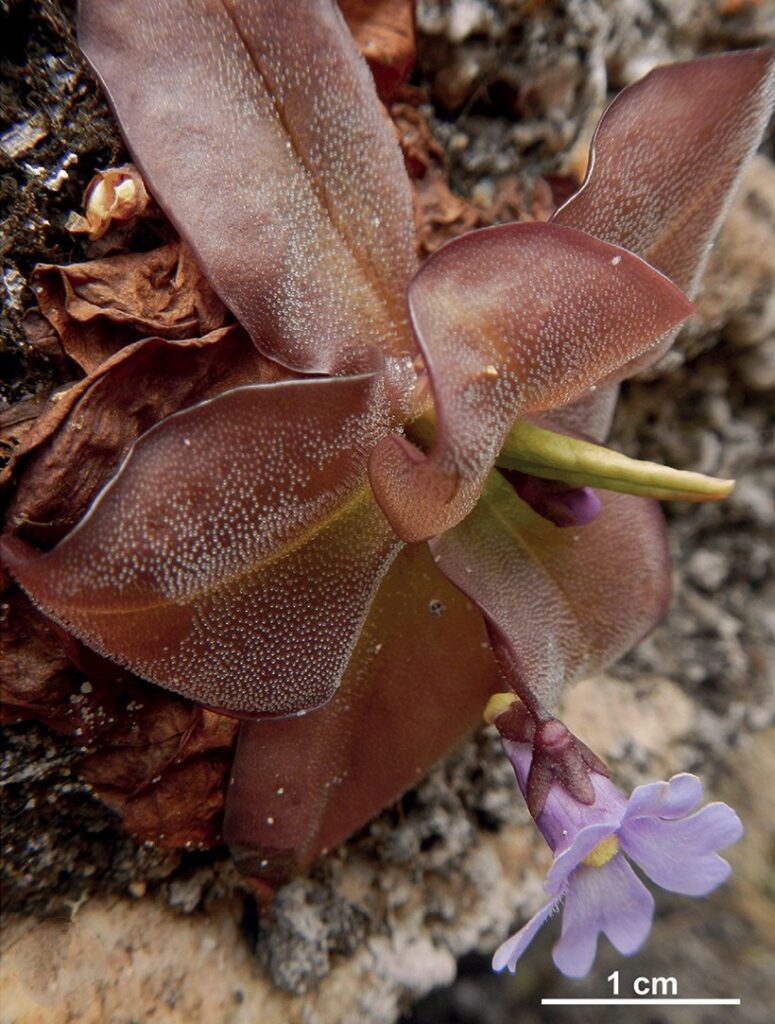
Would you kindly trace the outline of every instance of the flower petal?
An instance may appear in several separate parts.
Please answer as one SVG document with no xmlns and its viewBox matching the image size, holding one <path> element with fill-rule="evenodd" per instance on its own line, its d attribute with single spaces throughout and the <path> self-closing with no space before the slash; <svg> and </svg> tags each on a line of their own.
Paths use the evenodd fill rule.
<svg viewBox="0 0 775 1024">
<path fill-rule="evenodd" d="M 524 473 L 508 470 L 501 470 L 505 478 L 511 483 L 519 497 L 524 501 L 537 513 L 558 527 L 567 528 L 587 525 L 599 515 L 601 508 L 601 502 L 595 491 L 590 487 L 580 487 L 554 480 L 541 478 Z"/>
<path fill-rule="evenodd" d="M 649 934 L 653 919 L 654 899 L 621 855 L 617 855 L 601 868 L 581 866 L 569 881 L 563 915 L 562 936 L 553 949 L 553 958 L 556 965 L 567 977 L 583 978 L 592 967 L 596 954 L 598 933 L 603 932 L 621 954 L 630 956 L 639 949 Z"/>
<path fill-rule="evenodd" d="M 370 459 L 370 475 L 377 499 L 397 533 L 407 542 L 428 539 L 459 523 L 473 507 L 514 418 L 567 403 L 653 345 L 691 314 L 693 307 L 669 281 L 631 253 L 603 244 L 580 232 L 545 223 L 518 223 L 483 229 L 453 240 L 428 259 L 409 285 L 409 304 L 418 344 L 429 372 L 436 409 L 437 433 L 427 457 L 398 434 L 383 439 Z"/>
<path fill-rule="evenodd" d="M 366 454 L 391 426 L 380 375 L 239 387 L 168 418 L 141 436 L 80 524 L 51 551 L 41 555 L 14 537 L 3 542 L 9 570 L 44 611 L 95 649 L 152 681 L 214 708 L 245 714 L 287 714 L 324 704 L 337 688 L 381 578 L 400 546 L 374 501 L 365 475 Z"/>
<path fill-rule="evenodd" d="M 492 966 L 493 970 L 500 971 L 507 967 L 511 973 L 515 972 L 517 962 L 542 926 L 557 908 L 562 900 L 562 894 L 559 894 L 542 908 L 516 933 L 499 946 L 493 955 Z"/>
<path fill-rule="evenodd" d="M 737 814 L 726 804 L 718 802 L 709 805 L 687 818 L 672 820 L 641 817 L 624 822 L 619 833 L 622 848 L 655 883 L 670 891 L 692 896 L 706 895 L 726 880 L 732 872 L 729 864 L 715 852 L 737 842 L 743 834 L 743 826 Z"/>
<path fill-rule="evenodd" d="M 572 839 L 571 844 L 558 855 L 547 873 L 545 884 L 546 892 L 555 893 L 564 886 L 573 871 L 580 867 L 584 859 L 602 840 L 615 833 L 618 825 L 617 820 L 592 824 L 582 827 Z"/>
<path fill-rule="evenodd" d="M 682 818 L 691 813 L 697 806 L 702 798 L 703 790 L 703 781 L 691 773 L 681 773 L 674 776 L 667 782 L 661 781 L 639 786 L 632 792 L 623 820 L 627 821 L 644 816 L 666 819 Z"/>
</svg>

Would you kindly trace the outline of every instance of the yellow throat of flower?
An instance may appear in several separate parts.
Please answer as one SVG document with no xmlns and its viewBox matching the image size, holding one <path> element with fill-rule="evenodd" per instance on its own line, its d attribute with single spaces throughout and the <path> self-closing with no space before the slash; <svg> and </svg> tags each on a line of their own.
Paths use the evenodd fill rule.
<svg viewBox="0 0 775 1024">
<path fill-rule="evenodd" d="M 610 861 L 617 853 L 619 849 L 619 843 L 616 835 L 609 835 L 600 841 L 587 855 L 583 860 L 583 864 L 592 867 L 601 867 Z"/>
</svg>

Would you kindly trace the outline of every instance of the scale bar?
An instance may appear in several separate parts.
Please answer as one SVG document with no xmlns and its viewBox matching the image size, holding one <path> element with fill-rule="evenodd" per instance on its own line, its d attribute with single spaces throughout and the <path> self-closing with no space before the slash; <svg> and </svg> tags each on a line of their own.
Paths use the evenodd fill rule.
<svg viewBox="0 0 775 1024">
<path fill-rule="evenodd" d="M 645 997 L 641 998 L 545 998 L 541 1000 L 541 1005 L 566 1006 L 578 1006 L 582 1005 L 593 1006 L 611 1005 L 632 1006 L 643 1004 L 665 1006 L 692 1005 L 696 1006 L 725 1005 L 741 1005 L 741 998 L 654 998 Z"/>
</svg>

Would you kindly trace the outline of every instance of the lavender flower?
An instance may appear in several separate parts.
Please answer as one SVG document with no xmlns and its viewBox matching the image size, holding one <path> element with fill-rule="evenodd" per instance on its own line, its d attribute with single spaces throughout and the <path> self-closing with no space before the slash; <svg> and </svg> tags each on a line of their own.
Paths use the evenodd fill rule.
<svg viewBox="0 0 775 1024">
<path fill-rule="evenodd" d="M 628 801 L 609 778 L 595 771 L 588 772 L 595 796 L 590 806 L 580 802 L 555 781 L 535 822 L 556 856 L 544 883 L 551 900 L 521 929 L 500 946 L 493 956 L 493 969 L 515 971 L 517 962 L 544 922 L 564 902 L 561 937 L 553 949 L 553 960 L 562 974 L 579 979 L 587 974 L 594 963 L 599 932 L 603 932 L 622 955 L 632 955 L 640 948 L 651 930 L 655 900 L 629 864 L 627 856 L 656 884 L 670 891 L 692 896 L 705 896 L 728 878 L 732 869 L 717 851 L 737 842 L 744 832 L 739 818 L 731 807 L 718 801 L 696 811 L 704 789 L 700 779 L 689 773 L 674 775 L 669 781 L 637 786 Z M 502 740 L 515 771 L 520 788 L 524 796 L 533 755 L 532 744 Z"/>
</svg>

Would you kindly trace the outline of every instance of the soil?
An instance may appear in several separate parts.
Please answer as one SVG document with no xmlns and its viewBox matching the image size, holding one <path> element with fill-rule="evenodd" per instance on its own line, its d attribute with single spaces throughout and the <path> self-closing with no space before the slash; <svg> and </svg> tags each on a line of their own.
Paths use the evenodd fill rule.
<svg viewBox="0 0 775 1024">
<path fill-rule="evenodd" d="M 88 920 L 89 908 L 109 907 L 117 934 L 141 907 L 192 930 L 192 950 L 210 923 L 227 921 L 217 940 L 234 943 L 233 967 L 223 968 L 224 1008 L 205 1014 L 204 1003 L 185 1003 L 200 984 L 194 954 L 176 1003 L 153 994 L 134 1020 L 240 1020 L 253 985 L 287 994 L 276 1019 L 390 1021 L 406 1010 L 405 1024 L 503 1024 L 507 1021 L 599 1020 L 604 1011 L 541 1009 L 540 997 L 606 995 L 608 974 L 678 977 L 681 996 L 742 996 L 748 1024 L 768 1021 L 774 996 L 770 828 L 775 820 L 772 798 L 760 784 L 772 759 L 775 664 L 771 544 L 775 522 L 775 431 L 771 414 L 775 378 L 772 233 L 775 228 L 775 169 L 766 154 L 752 167 L 707 271 L 698 317 L 681 336 L 674 354 L 645 381 L 629 382 L 619 404 L 612 443 L 629 454 L 740 480 L 724 505 L 667 508 L 677 594 L 666 620 L 606 677 L 578 688 L 568 696 L 568 716 L 611 762 L 623 789 L 658 774 L 695 770 L 714 793 L 738 806 L 749 830 L 744 849 L 734 851 L 735 880 L 705 902 L 662 897 L 655 934 L 633 964 L 605 952 L 589 980 L 572 985 L 551 969 L 550 938 L 544 935 L 515 979 L 491 976 L 488 955 L 514 922 L 540 905 L 540 849 L 530 833 L 494 736 L 484 732 L 311 874 L 283 889 L 268 916 L 260 918 L 223 852 L 168 853 L 134 843 L 72 770 L 72 745 L 31 723 L 7 728 L 2 738 L 4 915 L 11 945 L 38 921 Z M 641 0 L 571 0 L 526 4 L 513 0 L 419 0 L 420 49 L 414 82 L 427 90 L 430 122 L 447 155 L 452 186 L 461 194 L 485 204 L 505 175 L 565 174 L 576 167 L 607 97 L 660 61 L 762 43 L 774 34 L 772 4 L 694 0 L 664 6 Z M 24 341 L 23 315 L 35 302 L 26 280 L 37 262 L 66 263 L 87 258 L 86 244 L 63 229 L 94 171 L 126 159 L 117 128 L 73 40 L 74 5 L 66 0 L 3 0 L 1 116 L 0 173 L 4 306 L 0 354 L 1 400 L 11 403 L 43 393 L 66 379 L 68 370 L 34 355 Z M 57 969 L 78 996 L 94 983 L 83 971 L 87 953 Z M 727 1021 L 727 1010 L 686 1010 L 686 1021 Z M 123 1011 L 104 1009 L 88 1020 L 130 1021 Z M 1 1017 L 29 1021 L 86 1019 L 55 1015 Z M 459 960 L 457 981 L 408 1007 L 433 986 L 451 982 Z M 670 1013 L 654 1007 L 648 1020 L 667 1021 Z"/>
</svg>

